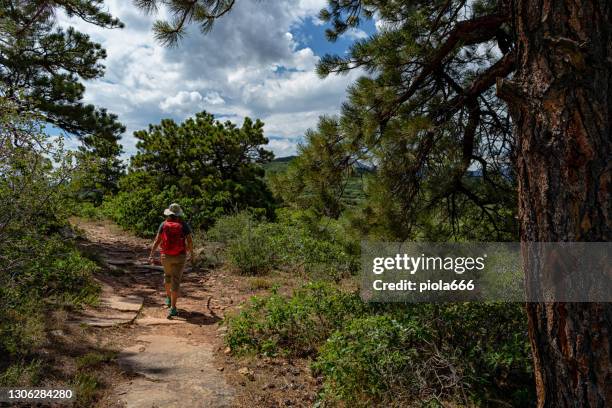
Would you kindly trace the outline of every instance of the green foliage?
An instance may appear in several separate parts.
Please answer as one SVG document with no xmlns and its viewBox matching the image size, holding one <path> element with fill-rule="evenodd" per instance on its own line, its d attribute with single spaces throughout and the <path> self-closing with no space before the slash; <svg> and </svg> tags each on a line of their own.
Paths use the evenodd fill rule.
<svg viewBox="0 0 612 408">
<path fill-rule="evenodd" d="M 208 232 L 207 236 L 209 240 L 228 244 L 232 241 L 240 237 L 245 229 L 250 229 L 261 221 L 256 219 L 253 213 L 247 211 L 243 211 L 238 213 L 221 217 L 216 221 L 214 226 Z"/>
<path fill-rule="evenodd" d="M 284 297 L 273 291 L 271 296 L 264 298 L 253 297 L 248 308 L 243 309 L 238 315 L 227 318 L 229 329 L 226 338 L 227 344 L 236 352 L 255 352 L 267 355 L 280 355 L 303 356 L 311 355 L 317 351 L 323 339 L 327 338 L 333 331 L 341 327 L 348 317 L 361 314 L 364 307 L 357 295 L 345 293 L 329 284 L 320 282 L 309 284 L 295 291 L 291 298 Z"/>
<path fill-rule="evenodd" d="M 119 185 L 120 191 L 114 196 L 106 199 L 101 206 L 101 212 L 126 229 L 145 236 L 153 236 L 157 231 L 158 226 L 163 219 L 162 211 L 172 202 L 177 202 L 185 209 L 189 209 L 193 199 L 180 197 L 176 186 L 170 186 L 159 192 L 154 186 L 153 176 L 143 172 L 137 172 L 129 174 L 121 179 Z M 189 212 L 190 221 L 197 227 L 204 213 L 197 213 L 192 220 Z"/>
<path fill-rule="evenodd" d="M 221 17 L 231 10 L 236 0 L 196 0 L 192 1 L 172 0 L 135 0 L 135 5 L 148 14 L 157 12 L 160 6 L 166 6 L 171 17 L 169 20 L 157 20 L 154 24 L 153 29 L 155 38 L 164 45 L 169 46 L 174 46 L 185 35 L 187 23 L 194 23 L 198 25 L 201 32 L 205 33 L 211 30 L 215 20 Z"/>
<path fill-rule="evenodd" d="M 88 36 L 73 29 L 60 27 L 55 18 L 60 11 L 100 27 L 109 28 L 122 27 L 122 23 L 105 12 L 102 2 L 83 0 L 60 0 L 51 2 L 47 0 L 21 1 L 5 0 L 0 15 L 0 33 L 3 39 L 0 45 L 0 79 L 5 86 L 5 96 L 12 98 L 29 112 L 40 112 L 43 120 L 78 136 L 94 135 L 110 136 L 110 141 L 125 129 L 116 120 L 116 116 L 82 103 L 85 88 L 80 80 L 87 80 L 101 77 L 105 71 L 101 62 L 107 55 L 99 44 L 92 42 Z"/>
<path fill-rule="evenodd" d="M 351 173 L 352 167 L 340 164 L 350 159 L 343 144 L 345 140 L 339 131 L 338 120 L 334 118 L 322 117 L 319 122 L 317 132 L 310 130 L 306 132 L 304 145 L 300 145 L 298 155 L 289 165 L 285 172 L 271 175 L 270 180 L 273 191 L 286 202 L 302 209 L 313 208 L 321 214 L 334 218 L 338 218 L 343 208 L 342 197 Z"/>
<path fill-rule="evenodd" d="M 345 55 L 325 55 L 317 67 L 320 76 L 346 73 L 355 68 L 365 69 L 370 75 L 362 77 L 351 86 L 334 134 L 325 136 L 329 141 L 342 140 L 335 148 L 342 151 L 326 165 L 342 173 L 351 161 L 360 160 L 376 164 L 377 168 L 366 189 L 367 201 L 357 212 L 354 224 L 362 227 L 365 233 L 381 238 L 442 241 L 459 239 L 507 241 L 517 239 L 516 204 L 516 184 L 512 154 L 514 143 L 508 112 L 491 88 L 495 84 L 483 78 L 494 65 L 504 67 L 496 71 L 495 77 L 509 75 L 513 64 L 504 64 L 485 44 L 495 43 L 506 57 L 510 55 L 511 41 L 508 28 L 498 16 L 503 13 L 498 2 L 483 0 L 466 6 L 460 18 L 455 11 L 466 5 L 458 1 L 377 2 L 364 0 L 339 1 L 331 0 L 319 16 L 332 25 L 327 31 L 328 39 L 333 40 L 375 15 L 383 28 L 368 38 L 355 41 Z M 478 21 L 489 21 L 493 25 L 477 43 L 466 43 L 453 37 L 459 24 L 478 25 Z M 325 161 L 325 155 L 318 152 L 317 159 Z"/>
<path fill-rule="evenodd" d="M 22 113 L 35 114 L 38 120 L 77 136 L 82 143 L 78 154 L 74 156 L 80 163 L 79 167 L 87 167 L 87 171 L 74 172 L 71 182 L 75 195 L 80 199 L 100 203 L 104 195 L 114 192 L 123 167 L 119 157 L 122 151 L 119 141 L 125 127 L 117 121 L 117 116 L 82 102 L 85 89 L 82 81 L 103 77 L 104 67 L 101 62 L 107 55 L 99 44 L 91 41 L 89 37 L 71 27 L 65 28 L 58 24 L 56 16 L 61 12 L 97 26 L 107 28 L 122 27 L 122 23 L 108 14 L 100 1 L 78 0 L 67 0 L 51 1 L 46 0 L 20 1 L 7 0 L 2 3 L 0 14 L 0 72 L 1 95 L 13 101 Z"/>
<path fill-rule="evenodd" d="M 209 239 L 225 242 L 227 246 L 226 253 L 229 264 L 240 273 L 249 275 L 266 273 L 272 269 L 288 270 L 292 273 L 301 272 L 320 279 L 337 279 L 355 272 L 358 264 L 357 249 L 345 236 L 339 223 L 335 220 L 310 217 L 303 212 L 283 211 L 277 211 L 277 222 L 259 221 L 251 215 L 244 213 L 221 218 L 208 234 Z"/>
<path fill-rule="evenodd" d="M 60 305 L 76 305 L 94 300 L 98 291 L 90 276 L 96 267 L 94 263 L 82 257 L 67 238 L 67 218 L 72 207 L 69 184 L 72 173 L 72 155 L 64 151 L 60 142 L 52 143 L 41 131 L 39 121 L 19 111 L 16 103 L 0 97 L 0 202 L 5 210 L 0 217 L 0 305 L 4 318 L 0 320 L 0 353 L 5 357 L 0 364 L 0 376 L 6 381 L 21 381 L 15 373 L 21 370 L 26 372 L 36 359 L 35 351 L 45 340 L 45 325 L 47 313 Z"/>
<path fill-rule="evenodd" d="M 533 373 L 525 315 L 521 304 L 493 303 L 415 304 L 365 304 L 356 293 L 348 293 L 324 283 L 311 283 L 296 291 L 289 297 L 279 295 L 275 289 L 268 297 L 256 297 L 236 315 L 227 318 L 228 331 L 225 341 L 235 353 L 255 353 L 271 356 L 308 356 L 314 359 L 313 372 L 324 379 L 323 400 L 358 406 L 418 406 L 429 401 L 454 401 L 461 404 L 482 404 L 492 400 L 504 401 L 514 406 L 528 406 L 533 399 Z"/>
<path fill-rule="evenodd" d="M 422 348 L 431 338 L 430 328 L 413 323 L 403 324 L 386 315 L 365 317 L 354 319 L 341 331 L 336 331 L 322 347 L 318 360 L 313 366 L 314 371 L 324 374 L 325 381 L 325 398 L 342 401 L 349 405 L 366 407 L 371 406 L 401 406 L 411 399 L 423 400 L 422 389 L 426 384 L 430 387 L 436 383 L 435 378 L 425 378 L 424 373 L 436 371 L 427 365 L 434 363 L 431 351 Z"/>
<path fill-rule="evenodd" d="M 100 364 L 111 361 L 116 357 L 116 352 L 91 352 L 77 358 L 77 368 L 81 370 L 90 368 L 89 369 L 98 367 Z"/>
<path fill-rule="evenodd" d="M 258 275 L 267 273 L 276 266 L 277 262 L 276 252 L 270 232 L 267 224 L 261 224 L 254 228 L 247 227 L 238 237 L 231 241 L 227 249 L 226 254 L 230 265 L 241 274 L 248 275 Z"/>
<path fill-rule="evenodd" d="M 73 209 L 73 214 L 76 216 L 94 220 L 101 220 L 108 216 L 102 211 L 102 207 L 96 206 L 90 202 L 75 202 Z"/>
<path fill-rule="evenodd" d="M 118 142 L 120 137 L 107 137 L 87 136 L 82 139 L 83 143 L 75 155 L 79 166 L 88 170 L 78 172 L 73 176 L 71 186 L 77 195 L 77 199 L 82 202 L 91 202 L 98 206 L 102 203 L 104 196 L 117 193 L 119 180 L 123 173 L 125 166 L 119 157 L 123 151 L 121 146 Z"/>
<path fill-rule="evenodd" d="M 100 366 L 111 361 L 116 357 L 116 353 L 111 351 L 102 351 L 98 352 L 90 352 L 76 359 L 77 370 L 71 381 L 71 384 L 75 391 L 76 397 L 75 407 L 91 407 L 99 396 L 100 390 L 104 387 L 105 383 L 104 379 L 98 373 Z"/>
<path fill-rule="evenodd" d="M 210 226 L 222 214 L 249 208 L 256 212 L 263 212 L 271 216 L 274 204 L 271 194 L 265 185 L 262 165 L 270 161 L 274 155 L 262 147 L 267 141 L 263 134 L 263 123 L 246 118 L 240 128 L 229 122 L 215 121 L 212 115 L 202 112 L 180 124 L 170 120 L 163 120 L 160 125 L 151 125 L 149 129 L 135 132 L 135 137 L 139 140 L 136 155 L 132 157 L 129 173 L 119 181 L 119 193 L 104 205 L 106 212 L 123 227 L 145 235 L 153 234 L 162 218 L 161 212 L 170 202 L 178 202 L 183 208 L 195 228 Z"/>
<path fill-rule="evenodd" d="M 525 317 L 521 306 L 517 304 L 464 304 L 433 305 L 429 304 L 385 308 L 376 315 L 359 318 L 348 323 L 344 329 L 333 334 L 322 347 L 319 357 L 313 368 L 324 376 L 324 397 L 333 400 L 339 400 L 359 406 L 406 406 L 436 399 L 482 403 L 493 399 L 510 402 L 514 406 L 526 406 L 533 397 L 531 358 Z"/>
<path fill-rule="evenodd" d="M 0 373 L 0 386 L 6 387 L 11 386 L 30 386 L 37 385 L 42 375 L 43 367 L 41 361 L 35 359 L 29 362 L 19 361 L 15 362 L 4 369 Z"/>
<path fill-rule="evenodd" d="M 108 14 L 100 1 L 78 0 L 64 0 L 52 1 L 45 0 L 23 1 L 5 0 L 0 13 L 0 35 L 3 39 L 0 45 L 0 81 L 3 96 L 11 99 L 19 108 L 20 112 L 36 114 L 37 119 L 78 137 L 82 144 L 76 157 L 88 171 L 80 173 L 80 177 L 73 177 L 73 187 L 79 198 L 100 203 L 103 195 L 115 191 L 118 178 L 123 168 L 119 158 L 122 149 L 118 142 L 125 127 L 117 121 L 117 116 L 82 102 L 85 89 L 82 81 L 103 77 L 104 67 L 100 62 L 107 56 L 103 48 L 97 43 L 91 41 L 88 35 L 76 31 L 74 27 L 64 28 L 58 24 L 56 17 L 60 11 L 89 23 L 104 28 L 122 27 L 122 23 Z"/>
<path fill-rule="evenodd" d="M 101 385 L 101 381 L 95 374 L 87 372 L 78 372 L 73 379 L 72 384 L 76 397 L 76 405 L 79 407 L 87 407 L 91 406 Z"/>
</svg>

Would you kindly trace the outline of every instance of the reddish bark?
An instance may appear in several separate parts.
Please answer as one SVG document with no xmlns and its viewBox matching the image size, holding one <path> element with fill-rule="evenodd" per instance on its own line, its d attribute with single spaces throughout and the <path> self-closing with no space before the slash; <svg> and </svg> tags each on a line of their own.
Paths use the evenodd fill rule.
<svg viewBox="0 0 612 408">
<path fill-rule="evenodd" d="M 568 241 L 610 241 L 611 222 L 610 211 L 610 164 L 612 120 L 612 2 L 580 0 L 517 0 L 514 11 L 518 44 L 517 71 L 514 80 L 498 80 L 498 94 L 508 102 L 516 128 L 519 183 L 519 213 L 522 241 L 545 242 Z M 611 355 L 612 305 L 591 303 L 532 303 L 527 305 L 534 359 L 539 407 L 612 407 L 612 371 Z M 524 266 L 529 264 L 528 255 L 524 254 Z"/>
</svg>

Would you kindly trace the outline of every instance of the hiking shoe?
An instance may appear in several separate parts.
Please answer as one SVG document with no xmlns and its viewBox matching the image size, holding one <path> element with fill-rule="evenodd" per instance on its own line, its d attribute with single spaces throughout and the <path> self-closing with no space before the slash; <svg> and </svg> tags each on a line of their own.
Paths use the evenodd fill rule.
<svg viewBox="0 0 612 408">
<path fill-rule="evenodd" d="M 176 308 L 171 308 L 169 314 L 168 313 L 168 318 L 171 318 L 175 316 L 178 316 L 178 312 Z"/>
<path fill-rule="evenodd" d="M 171 305 L 171 301 L 170 297 L 166 297 L 165 300 L 165 305 L 168 307 L 172 306 Z"/>
</svg>

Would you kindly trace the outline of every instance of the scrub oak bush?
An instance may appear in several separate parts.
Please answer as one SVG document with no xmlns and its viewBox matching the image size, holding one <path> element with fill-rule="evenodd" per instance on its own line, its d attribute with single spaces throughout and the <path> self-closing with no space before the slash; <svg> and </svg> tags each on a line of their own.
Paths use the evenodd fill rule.
<svg viewBox="0 0 612 408">
<path fill-rule="evenodd" d="M 480 406 L 494 400 L 513 406 L 527 407 L 533 399 L 533 372 L 524 313 L 520 304 L 475 303 L 433 304 L 364 304 L 356 293 L 347 293 L 326 283 L 311 283 L 298 290 L 291 296 L 282 296 L 274 291 L 268 297 L 256 297 L 238 314 L 227 318 L 228 330 L 226 342 L 235 353 L 254 353 L 271 356 L 308 357 L 313 359 L 313 374 L 323 377 L 322 400 L 333 404 L 363 406 L 420 406 L 441 401 Z"/>
<path fill-rule="evenodd" d="M 533 382 L 532 365 L 526 324 L 521 306 L 517 304 L 487 304 L 465 303 L 463 304 L 386 306 L 383 310 L 369 310 L 374 314 L 354 319 L 332 334 L 322 347 L 312 369 L 324 377 L 324 398 L 333 401 L 340 401 L 358 406 L 419 406 L 423 402 L 439 400 L 481 405 L 493 400 L 502 401 L 513 406 L 528 406 L 533 399 Z"/>
<path fill-rule="evenodd" d="M 277 355 L 292 356 L 307 356 L 315 354 L 323 339 L 342 326 L 349 318 L 363 313 L 364 305 L 356 294 L 344 292 L 324 282 L 309 283 L 294 292 L 293 296 L 289 297 L 280 296 L 275 290 L 269 297 L 253 297 L 249 306 L 238 314 L 227 319 L 229 328 L 226 340 L 231 349 L 236 352 L 253 352 L 271 356 Z"/>
<path fill-rule="evenodd" d="M 342 234 L 326 225 L 320 225 L 320 228 L 294 221 L 288 212 L 278 211 L 275 223 L 263 221 L 245 212 L 220 218 L 208 234 L 209 239 L 226 243 L 226 253 L 229 264 L 240 273 L 250 275 L 265 273 L 272 269 L 286 270 L 293 273 L 302 272 L 319 279 L 337 279 L 354 273 L 358 267 L 358 259 L 353 248 L 340 238 Z"/>
<path fill-rule="evenodd" d="M 431 397 L 427 392 L 437 392 L 441 389 L 448 389 L 458 391 L 461 375 L 449 362 L 438 356 L 431 340 L 432 336 L 431 329 L 416 322 L 400 322 L 387 315 L 379 316 L 375 315 L 353 319 L 341 330 L 334 332 L 323 345 L 317 360 L 313 365 L 313 370 L 324 376 L 324 398 L 335 402 L 343 401 L 348 404 L 366 407 L 373 406 L 399 406 L 409 400 L 426 400 Z"/>
</svg>

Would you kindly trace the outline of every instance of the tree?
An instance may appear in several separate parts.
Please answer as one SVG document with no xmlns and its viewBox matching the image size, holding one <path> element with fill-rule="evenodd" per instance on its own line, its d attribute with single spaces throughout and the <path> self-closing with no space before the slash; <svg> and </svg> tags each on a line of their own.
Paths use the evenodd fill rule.
<svg viewBox="0 0 612 408">
<path fill-rule="evenodd" d="M 72 154 L 64 150 L 61 141 L 52 139 L 42 132 L 42 127 L 37 117 L 19 113 L 19 106 L 9 98 L 0 97 L 0 203 L 9 210 L 0 214 L 0 278 L 5 279 L 18 275 L 23 265 L 32 260 L 32 253 L 37 253 L 45 243 L 44 237 L 52 235 L 66 223 L 70 206 L 67 186 L 76 169 L 73 164 Z"/>
<path fill-rule="evenodd" d="M 361 83 L 352 92 L 353 104 L 344 111 L 349 118 L 357 109 L 356 118 L 383 127 L 369 133 L 373 137 L 388 138 L 386 129 L 393 121 L 425 112 L 436 131 L 421 132 L 416 151 L 416 174 L 428 168 L 419 164 L 440 144 L 439 134 L 462 110 L 467 116 L 460 141 L 464 159 L 482 161 L 473 154 L 478 134 L 488 134 L 490 127 L 475 128 L 489 115 L 495 121 L 501 116 L 488 106 L 500 106 L 490 91 L 495 82 L 499 82 L 498 92 L 509 105 L 515 124 L 514 143 L 518 146 L 513 158 L 519 173 L 519 217 L 522 241 L 610 241 L 609 195 L 604 193 L 610 177 L 606 165 L 610 152 L 610 127 L 612 120 L 608 95 L 611 68 L 606 59 L 612 49 L 610 34 L 611 10 L 609 2 L 557 2 L 553 5 L 536 1 L 502 2 L 474 2 L 470 8 L 464 1 L 379 3 L 375 1 L 332 2 L 322 17 L 334 23 L 328 35 L 331 39 L 359 23 L 359 17 L 377 12 L 388 25 L 381 35 L 356 44 L 348 58 L 326 57 L 319 67 L 320 73 L 341 72 L 361 65 L 373 72 L 382 65 L 391 69 Z M 538 404 L 542 407 L 577 406 L 604 406 L 609 402 L 610 336 L 612 304 L 547 304 L 529 303 L 527 307 L 537 380 Z M 489 65 L 472 73 L 465 57 L 492 43 L 497 46 L 501 55 Z M 440 94 L 435 89 L 439 81 L 446 83 L 452 94 L 434 107 L 430 101 Z M 471 82 L 458 86 L 457 71 Z M 407 184 L 416 189 L 423 179 L 419 177 Z M 504 79 L 518 68 L 515 80 Z M 529 265 L 528 255 L 524 253 L 524 264 Z M 515 50 L 514 31 L 519 41 Z"/>
<path fill-rule="evenodd" d="M 31 383 L 46 367 L 44 354 L 40 353 L 45 343 L 51 340 L 47 336 L 46 323 L 50 314 L 69 305 L 78 306 L 86 299 L 91 299 L 98 293 L 98 287 L 90 274 L 96 269 L 95 263 L 82 257 L 76 249 L 71 239 L 65 234 L 72 202 L 69 192 L 69 183 L 75 172 L 88 170 L 74 168 L 73 152 L 64 150 L 61 138 L 46 136 L 40 117 L 21 112 L 19 105 L 13 100 L 0 96 L 0 204 L 5 210 L 0 215 L 0 307 L 4 313 L 0 323 L 0 352 L 3 357 L 0 372 L 3 384 Z M 19 378 L 15 377 L 14 372 L 19 373 Z"/>
<path fill-rule="evenodd" d="M 338 119 L 327 117 L 321 117 L 317 131 L 308 130 L 305 136 L 305 143 L 299 146 L 297 157 L 291 161 L 286 172 L 271 176 L 271 184 L 274 191 L 287 203 L 294 204 L 303 209 L 309 208 L 324 216 L 336 218 L 340 215 L 344 206 L 341 200 L 353 168 L 343 165 L 343 160 L 350 160 L 351 156 L 346 154 L 346 149 L 342 144 L 343 140 L 339 132 Z"/>
<path fill-rule="evenodd" d="M 115 216 L 121 224 L 145 234 L 154 231 L 160 216 L 160 210 L 175 200 L 181 203 L 196 226 L 208 226 L 220 215 L 248 208 L 257 209 L 272 217 L 273 199 L 263 180 L 264 172 L 262 165 L 273 159 L 273 154 L 262 147 L 269 141 L 263 136 L 263 122 L 246 118 L 240 128 L 228 121 L 223 123 L 216 121 L 211 113 L 201 112 L 179 124 L 169 119 L 162 120 L 159 125 L 150 125 L 149 129 L 135 132 L 137 153 L 132 157 L 128 175 L 120 181 L 120 194 L 114 204 L 124 212 Z"/>
<path fill-rule="evenodd" d="M 332 40 L 360 24 L 363 18 L 377 17 L 383 30 L 367 39 L 357 41 L 346 56 L 325 56 L 318 69 L 321 76 L 361 68 L 370 73 L 351 88 L 342 116 L 356 152 L 386 150 L 382 158 L 395 172 L 394 194 L 402 199 L 405 214 L 409 214 L 430 174 L 436 174 L 436 159 L 444 155 L 455 164 L 446 170 L 442 197 L 460 193 L 491 216 L 490 201 L 508 193 L 508 185 L 498 183 L 518 167 L 520 236 L 523 241 L 610 241 L 609 187 L 611 174 L 607 163 L 610 153 L 612 113 L 610 108 L 611 2 L 590 0 L 547 2 L 532 0 L 480 0 L 388 1 L 372 0 L 330 0 L 320 17 L 332 24 L 327 37 Z M 611 304 L 528 304 L 527 308 L 537 381 L 539 407 L 602 407 L 610 404 L 609 376 L 611 360 L 610 334 L 612 315 Z M 486 181 L 492 188 L 484 197 L 464 184 L 464 175 L 474 166 L 478 166 L 485 180 L 492 170 L 500 176 Z M 493 89 L 496 82 L 503 101 L 496 96 Z M 178 19 L 176 28 L 190 19 Z M 510 112 L 515 126 L 511 135 Z"/>
<path fill-rule="evenodd" d="M 117 158 L 121 151 L 119 140 L 125 129 L 117 120 L 117 116 L 82 101 L 85 88 L 82 81 L 101 77 L 105 72 L 101 62 L 107 55 L 99 44 L 91 41 L 88 36 L 77 31 L 72 27 L 65 29 L 58 26 L 55 19 L 55 13 L 62 11 L 71 16 L 75 16 L 89 23 L 109 29 L 122 27 L 122 23 L 102 10 L 103 0 L 41 0 L 29 1 L 5 0 L 0 9 L 0 80 L 2 84 L 2 94 L 16 102 L 21 112 L 34 114 L 41 120 L 80 138 L 85 150 L 100 156 L 105 163 L 112 165 L 111 172 L 122 172 Z M 111 191 L 114 186 L 107 186 Z"/>
<path fill-rule="evenodd" d="M 498 93 L 508 104 L 516 128 L 521 242 L 596 241 L 610 242 L 611 237 L 610 196 L 609 190 L 611 177 L 609 163 L 612 147 L 612 100 L 609 93 L 612 88 L 612 4 L 608 1 L 561 1 L 543 4 L 538 1 L 520 0 L 514 9 L 517 34 L 517 71 L 513 79 L 498 80 Z M 527 308 L 534 356 L 539 407 L 603 407 L 612 404 L 610 373 L 612 369 L 611 352 L 612 304 L 584 303 L 528 303 Z M 529 254 L 524 254 L 524 265 L 530 265 Z"/>
<path fill-rule="evenodd" d="M 83 138 L 83 144 L 79 147 L 75 158 L 80 162 L 83 167 L 87 167 L 89 171 L 79 173 L 73 180 L 73 187 L 82 200 L 88 200 L 93 201 L 96 205 L 100 205 L 104 196 L 108 194 L 115 194 L 118 190 L 118 183 L 126 167 L 120 157 L 123 150 L 120 144 L 115 140 L 107 138 L 88 135 Z"/>
</svg>

